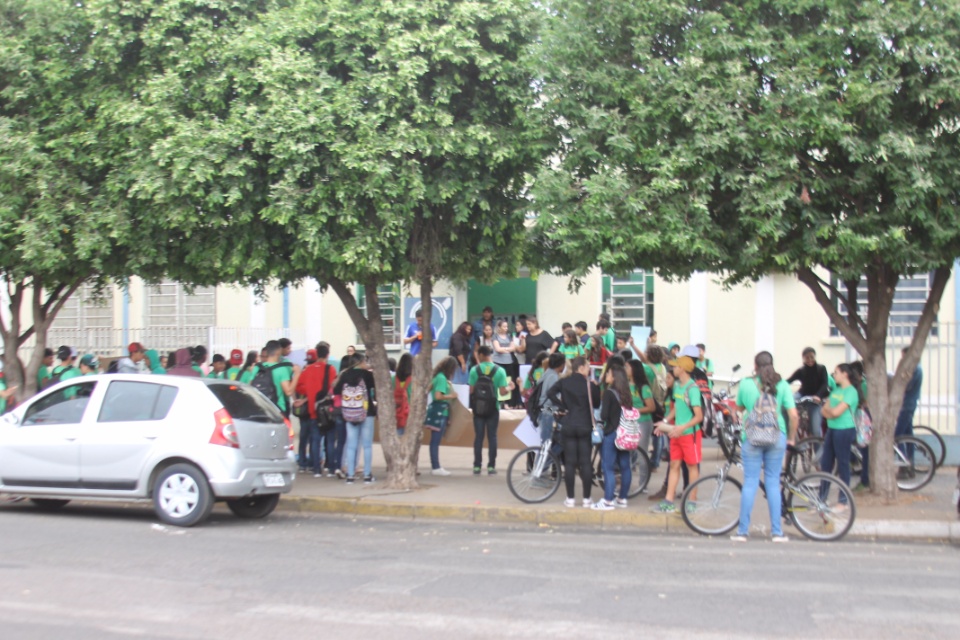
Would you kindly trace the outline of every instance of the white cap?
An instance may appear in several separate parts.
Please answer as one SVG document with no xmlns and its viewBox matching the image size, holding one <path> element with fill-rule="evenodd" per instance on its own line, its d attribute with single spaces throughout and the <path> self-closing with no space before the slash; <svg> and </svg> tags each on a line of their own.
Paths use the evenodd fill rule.
<svg viewBox="0 0 960 640">
<path fill-rule="evenodd" d="M 696 360 L 700 358 L 700 353 L 699 348 L 695 345 L 687 345 L 681 349 L 678 357 L 683 356 L 688 356 Z"/>
</svg>

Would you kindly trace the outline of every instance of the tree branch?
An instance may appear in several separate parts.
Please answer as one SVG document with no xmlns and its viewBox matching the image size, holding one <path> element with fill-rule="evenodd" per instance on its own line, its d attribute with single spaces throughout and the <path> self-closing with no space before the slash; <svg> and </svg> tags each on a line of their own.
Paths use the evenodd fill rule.
<svg viewBox="0 0 960 640">
<path fill-rule="evenodd" d="M 817 301 L 837 328 L 850 342 L 859 353 L 865 353 L 867 348 L 867 342 L 862 334 L 848 323 L 838 311 L 830 298 L 820 285 L 820 280 L 809 267 L 802 267 L 796 272 L 797 278 L 812 291 Z"/>
</svg>

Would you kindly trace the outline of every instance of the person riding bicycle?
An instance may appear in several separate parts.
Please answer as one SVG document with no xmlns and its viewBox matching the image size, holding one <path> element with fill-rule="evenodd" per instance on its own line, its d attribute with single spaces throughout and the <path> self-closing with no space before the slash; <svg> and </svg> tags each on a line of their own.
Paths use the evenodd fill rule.
<svg viewBox="0 0 960 640">
<path fill-rule="evenodd" d="M 810 435 L 823 437 L 823 428 L 822 403 L 830 395 L 829 378 L 826 367 L 817 363 L 816 358 L 816 351 L 811 347 L 806 347 L 802 353 L 803 365 L 799 368 L 787 379 L 787 383 L 800 382 L 799 392 L 795 396 L 795 400 L 806 397 L 811 399 L 803 403 L 809 417 Z"/>
</svg>

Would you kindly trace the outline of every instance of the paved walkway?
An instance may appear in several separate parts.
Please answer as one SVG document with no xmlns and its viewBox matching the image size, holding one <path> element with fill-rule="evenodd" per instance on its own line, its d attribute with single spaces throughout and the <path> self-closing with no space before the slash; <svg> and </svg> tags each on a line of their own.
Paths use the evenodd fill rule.
<svg viewBox="0 0 960 640">
<path fill-rule="evenodd" d="M 453 475 L 444 478 L 429 474 L 429 453 L 424 445 L 420 458 L 420 489 L 412 492 L 386 490 L 382 485 L 385 465 L 379 444 L 374 444 L 373 472 L 378 481 L 368 486 L 359 480 L 351 486 L 338 479 L 314 478 L 311 473 L 298 476 L 293 491 L 282 500 L 280 508 L 287 510 L 417 519 L 442 519 L 480 522 L 523 523 L 542 526 L 571 525 L 621 529 L 635 527 L 650 531 L 695 534 L 688 529 L 680 516 L 650 513 L 651 502 L 645 493 L 632 501 L 626 509 L 601 512 L 580 507 L 569 509 L 563 506 L 564 486 L 546 503 L 531 505 L 520 502 L 509 491 L 506 481 L 506 469 L 516 450 L 500 450 L 497 464 L 499 473 L 493 476 L 472 474 L 472 449 L 460 447 L 442 447 L 441 462 Z M 908 538 L 960 542 L 960 523 L 951 500 L 957 480 L 956 467 L 942 467 L 931 483 L 916 493 L 901 492 L 899 505 L 883 506 L 872 496 L 857 493 L 857 517 L 850 535 L 871 538 Z M 770 531 L 766 500 L 759 494 L 752 519 L 754 535 Z M 705 442 L 703 472 L 710 473 L 722 464 L 722 454 L 713 442 Z M 666 468 L 665 463 L 649 482 L 649 492 L 660 488 Z M 591 498 L 595 500 L 603 496 L 595 486 Z M 794 538 L 803 537 L 789 527 L 786 532 Z M 580 504 L 580 483 L 578 478 L 576 498 Z"/>
</svg>

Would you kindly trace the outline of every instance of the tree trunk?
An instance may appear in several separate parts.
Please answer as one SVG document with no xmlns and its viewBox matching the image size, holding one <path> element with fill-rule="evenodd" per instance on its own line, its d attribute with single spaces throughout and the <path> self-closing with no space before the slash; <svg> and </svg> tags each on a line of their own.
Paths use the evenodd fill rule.
<svg viewBox="0 0 960 640">
<path fill-rule="evenodd" d="M 382 326 L 382 317 L 377 294 L 378 281 L 370 280 L 363 283 L 367 293 L 367 317 L 361 313 L 352 290 L 343 281 L 333 280 L 329 284 L 337 294 L 361 335 L 373 373 L 376 388 L 377 416 L 381 445 L 387 465 L 385 487 L 393 489 L 414 490 L 419 488 L 416 478 L 416 469 L 413 462 L 415 451 L 419 449 L 424 413 L 420 414 L 419 421 L 415 420 L 414 410 L 417 388 L 415 383 L 412 390 L 411 414 L 403 437 L 398 437 L 396 425 L 396 409 L 393 400 L 393 381 L 391 377 Z"/>
<path fill-rule="evenodd" d="M 862 322 L 857 313 L 851 313 L 844 319 L 824 287 L 830 287 L 807 267 L 798 271 L 797 276 L 813 293 L 817 301 L 840 332 L 854 347 L 863 359 L 865 375 L 868 383 L 868 403 L 873 421 L 874 432 L 870 447 L 870 467 L 871 491 L 888 504 L 896 503 L 898 497 L 897 470 L 892 454 L 896 421 L 903 401 L 904 390 L 917 365 L 938 312 L 940 301 L 951 274 L 951 264 L 936 268 L 930 291 L 906 354 L 901 359 L 891 380 L 887 379 L 886 346 L 889 319 L 898 275 L 884 265 L 870 265 L 867 272 L 868 290 L 867 322 Z M 847 303 L 848 311 L 855 307 Z"/>
</svg>

